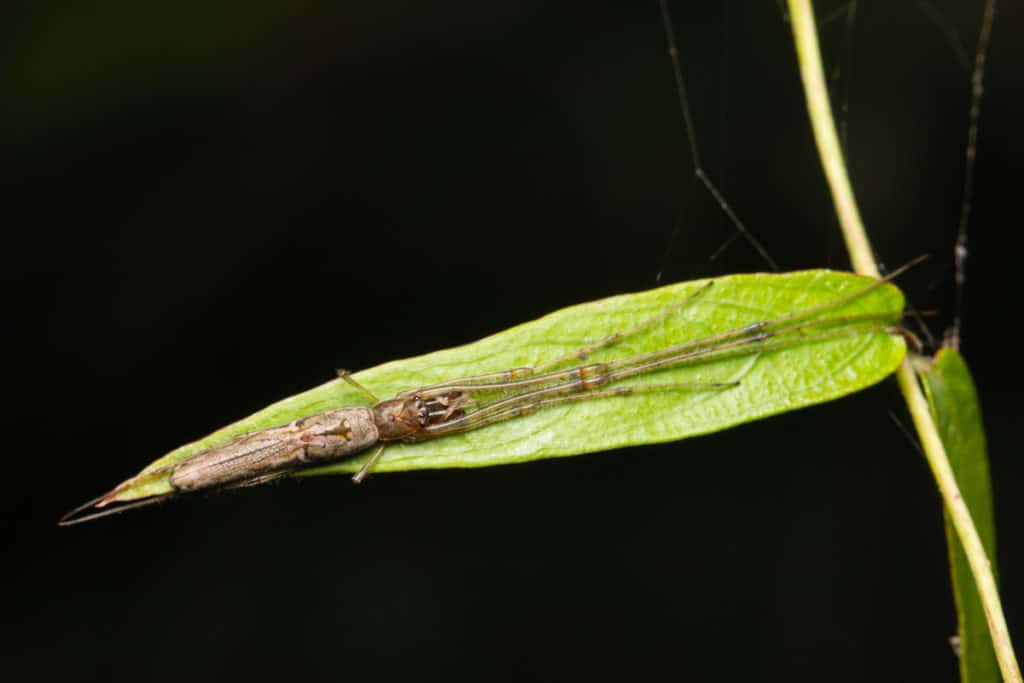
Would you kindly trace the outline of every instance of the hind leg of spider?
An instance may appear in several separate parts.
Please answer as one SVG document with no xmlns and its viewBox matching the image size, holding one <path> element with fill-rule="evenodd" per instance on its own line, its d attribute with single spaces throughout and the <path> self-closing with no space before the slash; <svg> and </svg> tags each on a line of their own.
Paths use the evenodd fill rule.
<svg viewBox="0 0 1024 683">
<path fill-rule="evenodd" d="M 339 378 L 343 380 L 361 392 L 375 403 L 379 402 L 379 398 L 377 397 L 369 390 L 354 379 L 349 371 L 344 369 L 337 369 L 336 371 Z"/>
<path fill-rule="evenodd" d="M 225 490 L 229 489 L 244 488 L 255 486 L 269 482 L 285 476 L 289 473 L 286 472 L 277 472 L 269 474 L 263 475 L 244 480 L 224 486 Z"/>
<path fill-rule="evenodd" d="M 380 444 L 374 451 L 366 462 L 357 473 L 352 476 L 352 481 L 357 484 L 362 482 L 368 475 L 379 460 L 387 444 Z"/>
</svg>

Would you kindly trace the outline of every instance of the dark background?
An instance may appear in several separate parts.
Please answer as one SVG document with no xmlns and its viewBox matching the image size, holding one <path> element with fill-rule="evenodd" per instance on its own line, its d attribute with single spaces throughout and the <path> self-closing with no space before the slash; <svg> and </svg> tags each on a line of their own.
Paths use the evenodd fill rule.
<svg viewBox="0 0 1024 683">
<path fill-rule="evenodd" d="M 361 368 L 466 342 L 567 305 L 675 280 L 767 268 L 741 239 L 710 260 L 735 231 L 695 182 L 656 5 L 534 2 L 314 3 L 280 2 L 105 2 L 55 8 L 41 2 L 7 6 L 0 51 L 4 227 L 5 464 L 4 565 L 5 669 L 58 680 L 320 680 L 625 680 L 629 679 L 956 680 L 956 665 L 947 640 L 955 629 L 938 495 L 922 458 L 886 415 L 903 409 L 892 382 L 835 403 L 685 442 L 511 467 L 380 476 L 357 488 L 343 478 L 322 478 L 179 502 L 71 529 L 57 529 L 57 517 L 173 447 L 331 377 L 333 367 Z M 935 257 L 899 282 L 938 331 L 951 320 L 953 239 L 960 206 L 969 77 L 946 36 L 914 3 L 861 2 L 848 51 L 843 20 L 830 23 L 821 36 L 838 98 L 849 103 L 849 157 L 854 181 L 878 255 L 890 268 L 925 252 Z M 702 151 L 709 171 L 782 268 L 849 267 L 810 136 L 788 30 L 775 3 L 672 3 Z M 989 430 L 1005 603 L 1011 630 L 1024 644 L 1017 355 L 1020 302 L 1021 7 L 1002 1 L 995 29 L 982 122 L 966 307 L 965 352 L 976 374 Z M 937 8 L 972 51 L 981 14 L 975 3 L 941 2 Z M 816 3 L 822 16 L 839 3 Z"/>
</svg>

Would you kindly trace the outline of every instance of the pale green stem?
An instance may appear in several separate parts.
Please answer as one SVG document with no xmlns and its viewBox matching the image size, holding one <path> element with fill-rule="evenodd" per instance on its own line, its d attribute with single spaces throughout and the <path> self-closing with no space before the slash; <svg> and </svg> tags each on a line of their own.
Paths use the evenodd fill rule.
<svg viewBox="0 0 1024 683">
<path fill-rule="evenodd" d="M 905 360 L 897 373 L 898 382 L 911 414 L 927 460 L 969 562 L 988 623 L 1003 680 L 1011 683 L 1021 683 L 1021 674 L 1013 649 L 990 563 L 968 509 L 961 495 L 928 405 L 909 361 Z M 878 278 L 879 272 L 855 200 L 836 131 L 820 58 L 815 19 L 810 0 L 788 0 L 789 11 L 808 108 L 817 145 L 844 237 L 856 272 Z"/>
</svg>

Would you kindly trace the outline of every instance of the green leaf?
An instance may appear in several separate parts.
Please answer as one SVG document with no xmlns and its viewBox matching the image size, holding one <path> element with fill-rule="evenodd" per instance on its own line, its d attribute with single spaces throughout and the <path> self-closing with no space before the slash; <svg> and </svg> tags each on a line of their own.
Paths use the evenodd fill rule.
<svg viewBox="0 0 1024 683">
<path fill-rule="evenodd" d="M 704 363 L 691 363 L 623 381 L 622 385 L 645 385 L 681 382 L 739 382 L 738 386 L 722 389 L 659 390 L 552 406 L 532 414 L 465 433 L 414 444 L 389 444 L 374 472 L 435 468 L 492 466 L 676 440 L 729 428 L 746 422 L 841 397 L 880 381 L 896 368 L 906 352 L 902 338 L 882 330 L 882 325 L 900 320 L 903 304 L 902 292 L 886 283 L 814 317 L 830 320 L 853 316 L 879 316 L 869 330 L 862 319 L 848 322 L 850 333 L 824 340 L 796 338 L 788 349 L 751 351 Z M 569 354 L 614 332 L 626 330 L 676 307 L 666 319 L 593 354 L 587 362 L 620 358 L 656 350 L 831 302 L 842 296 L 864 290 L 877 281 L 848 273 L 816 270 L 782 274 L 756 274 L 719 277 L 707 291 L 679 309 L 679 304 L 708 281 L 687 282 L 573 306 L 467 345 L 385 364 L 357 373 L 354 377 L 381 398 L 432 383 L 539 363 Z M 125 501 L 169 492 L 167 466 L 205 449 L 226 443 L 239 434 L 278 425 L 299 417 L 347 405 L 367 405 L 367 398 L 341 380 L 334 380 L 274 404 L 211 435 L 170 452 L 120 487 L 116 500 Z M 357 471 L 367 455 L 300 473 L 304 476 Z"/>
<path fill-rule="evenodd" d="M 994 514 L 984 431 L 976 390 L 967 365 L 960 353 L 949 348 L 940 350 L 932 364 L 920 372 L 938 428 L 959 488 L 977 529 L 993 570 L 996 575 Z M 944 508 L 946 533 L 950 556 L 951 575 L 959 625 L 961 680 L 965 683 L 996 683 L 1001 680 L 985 615 L 964 550 Z"/>
</svg>

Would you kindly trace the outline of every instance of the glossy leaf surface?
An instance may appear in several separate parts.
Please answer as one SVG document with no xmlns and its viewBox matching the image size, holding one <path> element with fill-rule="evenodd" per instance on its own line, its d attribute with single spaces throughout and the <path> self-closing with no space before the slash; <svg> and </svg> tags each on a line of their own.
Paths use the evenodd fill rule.
<svg viewBox="0 0 1024 683">
<path fill-rule="evenodd" d="M 418 443 L 389 445 L 374 472 L 499 465 L 684 439 L 841 397 L 880 381 L 895 369 L 906 352 L 902 338 L 882 328 L 899 320 L 903 306 L 902 292 L 890 284 L 872 287 L 873 280 L 842 272 L 814 270 L 782 274 L 753 274 L 722 277 L 691 303 L 679 305 L 708 281 L 693 281 L 576 305 L 466 345 L 384 364 L 355 374 L 355 378 L 381 398 L 437 382 L 545 362 L 670 311 L 666 319 L 593 354 L 587 362 L 615 359 L 656 350 L 831 303 L 855 292 L 865 293 L 814 315 L 829 324 L 823 329 L 805 328 L 797 336 L 775 338 L 763 343 L 787 346 L 777 351 L 756 343 L 727 358 L 704 362 L 692 362 L 622 381 L 623 386 L 691 382 L 739 382 L 731 388 L 650 391 L 553 406 L 522 417 L 461 434 Z M 247 432 L 282 424 L 298 417 L 348 405 L 368 405 L 369 399 L 341 380 L 334 380 L 283 400 L 195 442 L 180 447 L 151 464 L 116 499 L 129 500 L 168 492 L 167 466 Z M 302 476 L 357 471 L 366 455 L 303 472 Z"/>
</svg>

